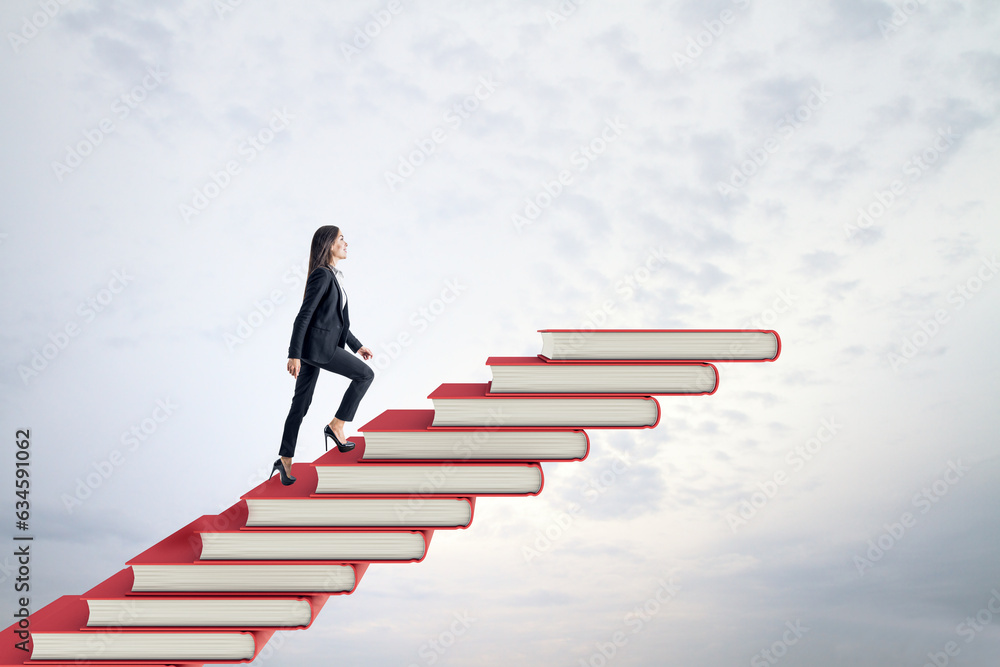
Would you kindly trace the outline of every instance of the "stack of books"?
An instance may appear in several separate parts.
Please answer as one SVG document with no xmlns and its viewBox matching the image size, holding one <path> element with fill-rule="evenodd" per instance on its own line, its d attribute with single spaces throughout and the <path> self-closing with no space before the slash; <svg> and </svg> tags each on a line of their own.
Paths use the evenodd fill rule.
<svg viewBox="0 0 1000 667">
<path fill-rule="evenodd" d="M 719 330 L 542 330 L 542 351 L 537 357 L 490 357 L 491 383 L 443 383 L 429 395 L 433 410 L 388 409 L 360 428 L 352 452 L 329 451 L 312 463 L 294 463 L 295 485 L 283 486 L 277 476 L 255 487 L 222 514 L 202 516 L 129 561 L 126 568 L 82 595 L 64 596 L 29 616 L 30 633 L 18 622 L 5 630 L 0 647 L 0 665 L 79 663 L 199 665 L 254 660 L 275 630 L 307 629 L 331 595 L 351 594 L 371 564 L 423 561 L 435 530 L 465 529 L 471 524 L 478 496 L 535 496 L 544 488 L 541 462 L 584 461 L 591 447 L 585 428 L 655 428 L 661 415 L 657 396 L 714 394 L 718 388 L 717 362 L 775 361 L 781 343 L 775 331 Z"/>
</svg>

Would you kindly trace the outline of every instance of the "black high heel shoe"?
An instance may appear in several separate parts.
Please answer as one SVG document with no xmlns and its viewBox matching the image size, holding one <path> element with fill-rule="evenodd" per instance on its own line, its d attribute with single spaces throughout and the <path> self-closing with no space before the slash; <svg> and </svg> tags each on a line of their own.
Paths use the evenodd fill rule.
<svg viewBox="0 0 1000 667">
<path fill-rule="evenodd" d="M 269 479 L 276 471 L 280 473 L 281 483 L 284 485 L 292 485 L 297 479 L 286 473 L 280 457 L 275 463 L 269 476 Z"/>
<path fill-rule="evenodd" d="M 355 443 L 351 442 L 341 443 L 332 430 L 329 425 L 326 425 L 324 429 L 325 441 L 324 439 L 325 446 L 328 452 L 328 439 L 332 438 L 337 446 L 338 450 L 341 452 L 347 452 L 355 448 Z"/>
</svg>

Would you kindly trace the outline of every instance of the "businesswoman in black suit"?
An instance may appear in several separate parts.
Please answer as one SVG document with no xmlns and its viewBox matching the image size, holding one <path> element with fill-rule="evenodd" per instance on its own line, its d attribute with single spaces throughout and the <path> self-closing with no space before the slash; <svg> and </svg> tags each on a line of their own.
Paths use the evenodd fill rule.
<svg viewBox="0 0 1000 667">
<path fill-rule="evenodd" d="M 312 239 L 308 276 L 302 304 L 294 322 L 288 356 L 287 369 L 296 380 L 293 398 L 285 423 L 278 459 L 274 464 L 271 475 L 278 471 L 283 485 L 290 485 L 296 480 L 291 475 L 291 461 L 294 454 L 299 428 L 311 402 L 320 368 L 347 377 L 351 380 L 334 419 L 324 429 L 324 438 L 332 438 L 340 451 L 345 452 L 354 448 L 354 443 L 347 442 L 343 428 L 346 422 L 352 421 L 360 401 L 375 377 L 370 367 L 344 349 L 345 343 L 366 361 L 374 355 L 351 332 L 347 296 L 342 284 L 342 273 L 336 268 L 337 262 L 346 258 L 347 244 L 338 227 L 329 225 L 318 228 Z"/>
</svg>

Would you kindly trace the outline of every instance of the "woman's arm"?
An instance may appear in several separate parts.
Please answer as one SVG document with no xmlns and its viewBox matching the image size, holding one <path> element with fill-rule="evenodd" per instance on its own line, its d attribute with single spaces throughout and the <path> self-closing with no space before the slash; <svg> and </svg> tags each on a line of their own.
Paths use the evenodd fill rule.
<svg viewBox="0 0 1000 667">
<path fill-rule="evenodd" d="M 330 286 L 332 278 L 332 273 L 322 267 L 318 267 L 308 276 L 303 302 L 293 324 L 293 330 L 288 355 L 289 360 L 296 360 L 301 358 L 305 335 L 310 322 L 319 302 Z"/>
<path fill-rule="evenodd" d="M 349 329 L 346 338 L 346 342 L 349 348 L 353 351 L 358 352 L 363 346 L 357 338 L 353 334 Z"/>
<path fill-rule="evenodd" d="M 359 354 L 366 360 L 370 359 L 373 355 L 370 349 L 362 345 L 358 339 L 348 329 L 347 338 L 347 343 L 350 348 L 353 351 Z"/>
</svg>

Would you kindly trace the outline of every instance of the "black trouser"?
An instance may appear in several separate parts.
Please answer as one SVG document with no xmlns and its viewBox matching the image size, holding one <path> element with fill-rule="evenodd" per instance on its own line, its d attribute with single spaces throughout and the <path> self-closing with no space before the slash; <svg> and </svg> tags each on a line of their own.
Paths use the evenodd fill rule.
<svg viewBox="0 0 1000 667">
<path fill-rule="evenodd" d="M 300 360 L 300 371 L 297 377 L 292 403 L 285 424 L 279 454 L 283 457 L 293 457 L 300 425 L 310 405 L 320 369 L 343 375 L 351 380 L 335 417 L 346 422 L 353 420 L 359 403 L 374 378 L 374 374 L 370 367 L 357 357 L 343 348 L 337 348 L 333 358 L 328 362 L 321 364 L 303 359 Z"/>
</svg>

